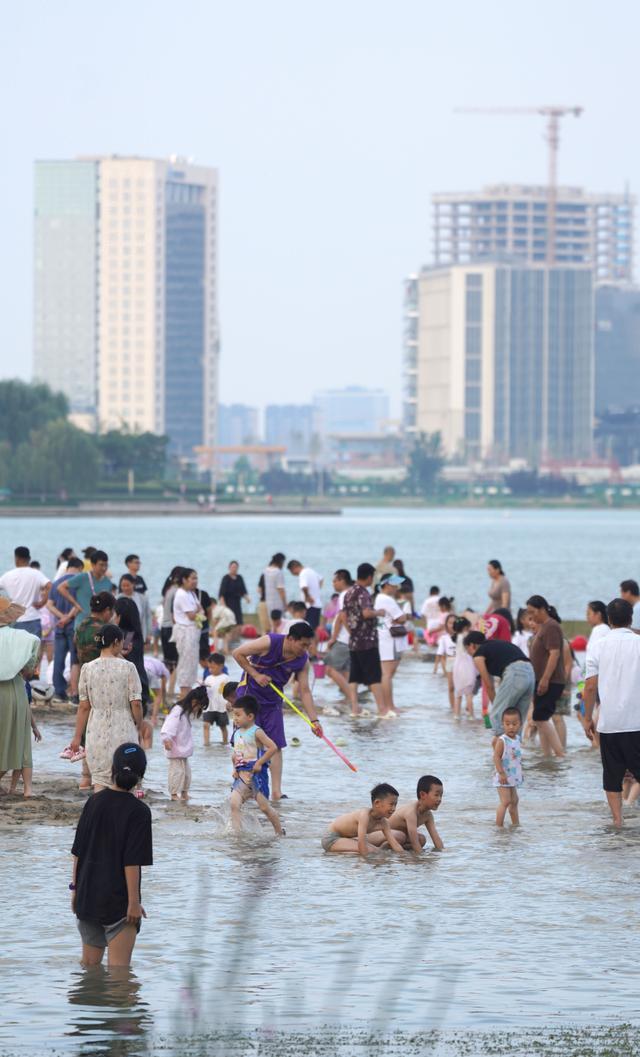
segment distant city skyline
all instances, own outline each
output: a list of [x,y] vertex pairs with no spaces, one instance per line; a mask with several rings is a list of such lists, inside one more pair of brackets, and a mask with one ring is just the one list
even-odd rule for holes
[[535,19],[509,5],[481,8],[468,0],[441,10],[414,0],[393,11],[380,0],[327,1],[320,14],[285,0],[266,8],[257,2],[237,9],[216,1],[188,0],[178,25],[167,1],[133,7],[114,0],[108,21],[75,0],[58,9],[27,0],[6,18],[1,74],[5,98],[11,101],[2,131],[6,162],[0,174],[1,256],[0,375],[28,377],[31,373],[33,232],[31,214],[33,161],[39,157],[71,157],[81,154],[186,155],[221,172],[220,241],[221,400],[226,403],[308,402],[320,386],[366,385],[390,390],[394,417],[401,401],[402,277],[433,260],[430,194],[507,183],[542,184],[547,176],[543,118],[453,114],[456,106],[563,103],[585,107],[581,120],[563,123],[558,182],[619,193],[640,188],[640,152],[630,131],[635,125],[634,100],[619,71],[634,68],[638,9],[605,18],[597,0],[574,6],[540,0]]

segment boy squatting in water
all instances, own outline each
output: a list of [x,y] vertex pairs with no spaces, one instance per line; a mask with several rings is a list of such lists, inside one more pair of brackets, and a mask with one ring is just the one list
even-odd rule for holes
[[365,808],[340,816],[331,823],[321,839],[322,848],[328,852],[357,853],[365,855],[387,846],[398,853],[407,848],[420,852],[427,840],[416,831],[422,824],[426,827],[436,849],[442,850],[443,845],[434,823],[432,812],[437,809],[442,799],[443,790],[441,781],[433,776],[424,776],[418,783],[417,800],[398,808],[398,791],[386,782],[374,787],[371,792],[371,808]]

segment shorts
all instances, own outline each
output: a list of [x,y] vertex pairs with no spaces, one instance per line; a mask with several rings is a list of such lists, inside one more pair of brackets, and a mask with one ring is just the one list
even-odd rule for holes
[[305,620],[311,627],[315,631],[319,627],[321,615],[321,609],[318,607],[308,607],[306,611]]
[[350,666],[350,652],[348,646],[344,643],[337,641],[322,657],[326,666],[330,667],[339,672],[345,672],[349,670]]
[[255,799],[259,793],[269,799],[269,784],[268,769],[264,767],[256,774],[249,773],[250,781],[246,781],[241,778],[234,779],[232,786],[232,792],[239,792],[244,803],[250,799]]
[[571,715],[571,699],[572,693],[571,686],[564,687],[564,689],[557,703],[555,711],[555,715]]
[[[128,925],[126,916],[113,923],[108,925],[103,925],[93,922],[77,919],[77,925],[83,944],[94,947],[103,949]],[[136,926],[136,932],[139,933],[141,925],[140,920]]]
[[554,683],[550,683],[545,694],[537,696],[537,684],[534,692],[533,701],[533,713],[532,717],[533,721],[542,722],[551,719],[555,712],[557,703],[564,690],[564,684]]
[[202,715],[203,722],[212,725],[214,724],[221,728],[227,727],[229,723],[229,717],[227,712],[204,711]]
[[176,667],[178,660],[178,656],[176,644],[172,640],[173,627],[161,627],[161,643],[164,662],[171,672]]
[[327,829],[321,838],[321,846],[325,852],[330,852],[334,844],[341,839],[341,836],[330,828]]
[[350,650],[350,667],[349,682],[362,684],[368,686],[379,684],[382,679],[380,656],[378,648],[374,647],[366,650]]
[[640,731],[600,733],[600,750],[603,769],[603,789],[607,792],[621,792],[623,780],[628,770],[636,780],[640,781]]

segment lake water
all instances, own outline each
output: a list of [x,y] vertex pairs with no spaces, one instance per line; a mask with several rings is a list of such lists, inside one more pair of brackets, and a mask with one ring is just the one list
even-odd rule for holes
[[[119,978],[78,968],[79,938],[68,907],[69,851],[82,801],[74,789],[75,768],[57,757],[71,733],[72,717],[55,715],[43,723],[44,741],[33,750],[41,798],[30,804],[0,802],[0,877],[4,906],[0,952],[0,1054],[121,1055],[375,1053],[378,1045],[355,1034],[405,1030],[410,1036],[387,1053],[440,1053],[432,1032],[494,1033],[495,1053],[535,1052],[508,1042],[525,1029],[545,1037],[568,1026],[618,1031],[620,1021],[637,1024],[637,990],[633,959],[636,867],[640,842],[640,817],[633,811],[622,834],[611,831],[602,792],[599,760],[573,717],[567,717],[570,751],[565,762],[544,761],[533,747],[526,751],[520,830],[496,831],[490,739],[479,721],[451,722],[443,679],[431,675],[431,665],[412,656],[404,660],[395,683],[400,719],[380,723],[328,717],[324,727],[360,769],[354,775],[293,716],[286,729],[303,743],[285,752],[285,787],[290,799],[279,806],[288,836],[278,842],[250,804],[245,810],[247,833],[238,839],[228,834],[229,755],[217,744],[205,750],[197,723],[193,800],[188,808],[166,802],[166,764],[156,737],[146,783],[154,820],[154,866],[143,872],[143,900],[148,916],[138,941],[132,971]],[[568,617],[581,616],[588,598],[613,596],[620,578],[635,575],[640,513],[566,512],[387,511],[350,511],[342,518],[257,519],[4,523],[1,528],[5,565],[15,543],[28,543],[47,569],[62,545],[104,545],[113,560],[133,549],[143,555],[145,573],[154,588],[174,560],[193,561],[208,584],[237,556],[253,589],[262,563],[278,548],[324,571],[378,557],[384,543],[394,543],[422,593],[432,579],[478,609],[484,600],[486,558],[499,557],[512,578],[518,602],[534,591],[548,594]],[[318,840],[328,821],[347,808],[366,804],[372,784],[390,780],[408,800],[424,772],[442,777],[446,794],[436,820],[447,850],[419,857],[379,855],[369,861],[323,854]],[[314,687],[319,704],[333,703],[338,695],[326,679]],[[612,1050],[576,1049],[571,1053],[639,1052],[618,1039]],[[321,1048],[325,1026],[341,1037]],[[474,1054],[460,1042],[446,1053]]]
[[[534,591],[548,596],[566,618],[582,618],[588,599],[614,597],[621,579],[638,576],[637,543],[640,531],[640,511],[574,510],[379,509],[347,509],[342,516],[180,518],[0,519],[0,566],[10,567],[15,544],[27,544],[49,574],[54,570],[56,556],[64,546],[98,546],[108,551],[114,576],[124,571],[123,558],[132,550],[142,556],[144,573],[155,601],[170,567],[182,563],[199,569],[201,586],[215,593],[229,560],[237,558],[254,601],[257,579],[272,554],[279,550],[317,568],[328,584],[331,571],[343,565],[354,571],[359,562],[370,559],[375,565],[385,544],[393,544],[415,583],[418,602],[433,582],[455,597],[460,609],[467,605],[482,611],[486,603],[486,561],[498,557],[511,579],[515,603],[520,604]],[[287,572],[292,596],[296,584]]]

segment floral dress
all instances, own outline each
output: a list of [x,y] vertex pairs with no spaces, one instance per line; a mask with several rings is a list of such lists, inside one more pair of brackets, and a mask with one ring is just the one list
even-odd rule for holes
[[122,658],[110,657],[93,660],[82,666],[79,683],[79,696],[81,701],[88,700],[91,707],[86,732],[86,746],[87,762],[94,784],[110,786],[113,755],[117,747],[125,742],[138,742],[138,734],[131,710],[131,701],[141,700],[142,690],[139,676],[134,665]]

